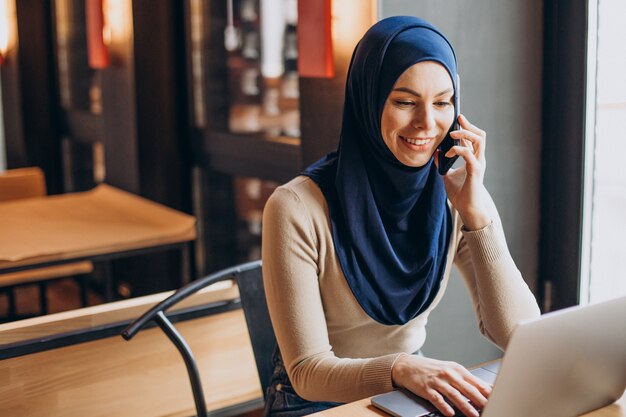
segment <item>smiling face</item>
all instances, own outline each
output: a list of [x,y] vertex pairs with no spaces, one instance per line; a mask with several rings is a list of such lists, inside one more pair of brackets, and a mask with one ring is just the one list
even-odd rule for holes
[[413,167],[419,167],[427,164],[438,146],[446,135],[454,119],[453,91],[453,84],[450,76],[446,69],[439,63],[431,61],[424,61],[409,67],[397,80],[385,103],[381,120],[381,131],[384,142],[398,160],[405,165]]

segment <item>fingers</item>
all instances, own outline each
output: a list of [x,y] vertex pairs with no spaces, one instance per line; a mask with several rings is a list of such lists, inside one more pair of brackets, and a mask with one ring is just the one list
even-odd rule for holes
[[481,409],[485,407],[487,403],[487,397],[477,388],[486,384],[474,376],[462,366],[451,362],[450,367],[442,374],[446,377],[439,380],[436,389],[452,402],[457,408],[467,416],[478,416],[478,413],[474,407]]
[[485,169],[485,165],[484,160],[479,160],[477,156],[473,153],[471,149],[461,146],[454,146],[444,155],[447,157],[451,157],[457,155],[463,158],[465,160],[467,175],[482,178]]
[[461,127],[474,133],[483,138],[486,138],[486,132],[483,130],[475,126],[471,123],[469,121],[464,115],[459,115],[459,120]]
[[484,398],[488,397],[491,393],[492,389],[492,386],[481,379],[476,377],[472,374],[466,369],[462,368],[461,372],[463,379],[469,383],[479,391]]
[[464,380],[453,380],[452,385],[458,392],[462,392],[464,396],[468,399],[475,405],[479,408],[484,408],[487,403],[487,399],[477,388],[469,382]]
[[450,132],[450,136],[454,139],[461,140],[465,146],[473,152],[477,159],[484,159],[484,139],[478,135],[474,133],[467,130],[458,130]]
[[462,115],[460,115],[459,119],[462,129],[450,132],[450,136],[455,139],[463,140],[469,142],[477,159],[484,160],[486,136],[486,133],[482,130],[473,125]]
[[446,416],[454,416],[456,408],[466,416],[479,417],[476,408],[482,409],[486,405],[489,388],[486,384],[474,376],[461,365],[453,362],[443,361],[409,355],[404,355],[397,360],[392,369],[392,379],[394,386],[407,389],[431,402],[438,410]]
[[444,398],[437,390],[433,389],[428,389],[423,397],[426,399],[441,412],[446,416],[452,417],[455,413],[454,409],[448,404]]
[[478,412],[461,392],[449,384],[445,384],[438,387],[438,391],[442,394],[462,413],[466,416],[473,417],[480,417]]

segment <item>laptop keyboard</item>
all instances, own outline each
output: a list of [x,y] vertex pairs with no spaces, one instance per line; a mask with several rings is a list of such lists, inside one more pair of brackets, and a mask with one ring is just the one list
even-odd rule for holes
[[[446,402],[453,408],[454,412],[455,412],[454,417],[465,417],[465,415],[455,406],[449,401],[446,398]],[[424,417],[444,417],[446,416],[439,411],[440,410],[436,410],[432,412],[423,416]],[[481,410],[478,410],[479,414],[481,414]]]
[[[440,411],[436,410],[424,416],[425,417],[446,417]],[[455,412],[454,417],[465,417],[465,415],[455,407],[456,408],[453,408]],[[480,415],[480,410],[479,413]]]
[[[436,410],[424,416],[425,417],[445,417],[445,415],[440,412],[441,411]],[[454,416],[455,417],[464,417],[464,416],[458,409],[454,408],[455,413]]]

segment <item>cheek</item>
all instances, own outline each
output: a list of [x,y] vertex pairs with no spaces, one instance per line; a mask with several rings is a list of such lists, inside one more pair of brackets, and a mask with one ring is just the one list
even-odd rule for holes
[[399,126],[397,114],[391,109],[385,109],[385,110],[381,119],[381,131],[384,141],[389,144],[390,140],[391,141],[395,131],[397,130]]
[[393,111],[389,111],[382,121],[382,130],[388,132],[393,132],[403,128],[410,122],[410,117],[409,117],[401,112]]
[[442,139],[448,131],[452,125],[454,120],[454,111],[453,109],[449,111],[448,111],[439,118],[439,122],[438,124],[442,134]]
[[438,147],[444,139],[449,129],[452,124],[454,117],[454,110],[450,114],[446,114],[441,117],[437,119],[438,133],[438,137],[436,141],[436,146]]

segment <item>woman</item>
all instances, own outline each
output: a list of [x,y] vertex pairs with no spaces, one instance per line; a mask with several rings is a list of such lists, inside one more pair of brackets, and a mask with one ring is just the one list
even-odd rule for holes
[[[460,395],[468,397],[477,408],[484,407],[491,388],[458,364],[422,357],[419,351],[426,337],[425,325],[429,314],[442,298],[453,262],[458,267],[468,287],[482,334],[504,348],[517,321],[539,315],[537,304],[508,252],[497,210],[483,185],[485,166],[485,134],[454,109],[457,67],[454,52],[446,38],[428,22],[414,17],[392,17],[378,22],[365,34],[355,50],[348,74],[342,127],[338,150],[312,165],[301,175],[276,190],[265,207],[263,223],[263,276],[269,308],[279,347],[275,360],[276,369],[267,394],[267,412],[274,416],[298,416],[402,387],[432,402],[446,416],[455,414],[446,398],[468,416],[478,416],[477,410]],[[458,116],[461,129],[450,133],[453,138],[462,140],[465,146],[454,146],[446,156],[459,155],[465,162],[464,167],[450,170],[444,177],[437,173],[438,147]]]

